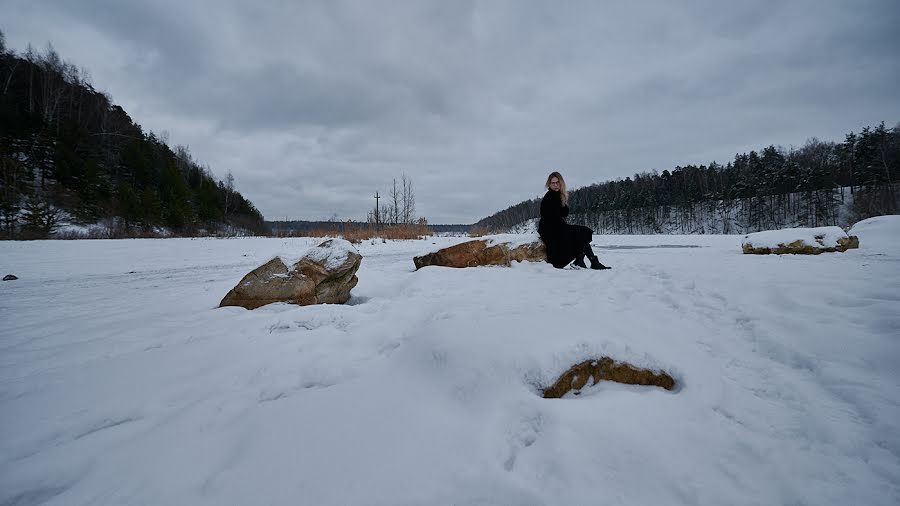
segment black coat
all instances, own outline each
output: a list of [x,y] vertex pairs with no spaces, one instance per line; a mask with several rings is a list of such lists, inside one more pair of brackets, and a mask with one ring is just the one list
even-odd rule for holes
[[582,258],[592,239],[593,230],[585,226],[567,224],[564,218],[569,214],[568,206],[562,206],[560,194],[558,191],[548,190],[542,200],[541,205],[541,216],[538,227],[538,232],[545,245],[547,253],[547,261],[558,268],[564,267],[577,258]]

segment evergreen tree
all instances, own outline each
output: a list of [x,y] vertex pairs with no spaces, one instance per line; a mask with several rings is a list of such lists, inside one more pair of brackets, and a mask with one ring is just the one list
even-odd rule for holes
[[0,52],[0,163],[3,178],[0,190],[0,220],[4,237],[14,237],[27,228],[30,234],[38,233],[39,227],[24,222],[22,211],[27,201],[39,193],[42,200],[54,209],[65,209],[79,221],[91,223],[103,218],[115,218],[131,227],[135,222],[150,226],[165,224],[177,233],[191,233],[199,218],[209,230],[220,220],[239,220],[248,228],[264,231],[263,217],[252,205],[236,206],[232,202],[244,201],[232,185],[225,194],[212,176],[212,171],[193,160],[186,148],[177,147],[175,152],[153,133],[145,134],[121,107],[114,104],[108,95],[96,91],[90,83],[88,73],[63,60],[49,44],[44,52],[35,51],[30,45],[20,58],[4,46]]

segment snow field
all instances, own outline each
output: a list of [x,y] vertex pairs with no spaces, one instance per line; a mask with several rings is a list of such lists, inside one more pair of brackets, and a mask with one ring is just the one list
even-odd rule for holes
[[[595,236],[595,250],[612,271],[557,270],[546,264],[515,264],[510,268],[451,269],[428,267],[414,272],[412,257],[467,238],[362,243],[359,282],[348,305],[297,306],[275,304],[252,311],[215,306],[243,275],[277,254],[295,258],[319,239],[187,239],[0,243],[4,268],[21,279],[0,286],[0,504],[648,504],[897,504],[900,494],[900,220],[882,216],[856,225],[861,249],[813,257],[741,255],[741,236]],[[563,399],[543,400],[538,391],[576,362],[604,355],[672,373],[680,385],[676,391],[603,383]]]

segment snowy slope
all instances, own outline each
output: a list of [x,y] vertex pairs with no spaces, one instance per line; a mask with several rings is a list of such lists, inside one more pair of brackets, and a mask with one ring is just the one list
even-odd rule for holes
[[[856,225],[861,249],[813,257],[742,255],[739,236],[596,236],[595,250],[612,271],[556,270],[545,264],[518,264],[510,268],[413,270],[412,257],[467,238],[361,244],[360,280],[349,305],[307,306],[272,305],[253,311],[215,306],[245,273],[275,255],[298,256],[317,239],[281,239],[66,241],[0,243],[1,268],[21,279],[0,283],[0,504],[210,504],[669,504],[898,504],[900,496],[900,220],[884,216]],[[682,385],[676,392],[603,383],[576,397],[544,401],[537,392],[575,362],[602,354],[671,372]]]

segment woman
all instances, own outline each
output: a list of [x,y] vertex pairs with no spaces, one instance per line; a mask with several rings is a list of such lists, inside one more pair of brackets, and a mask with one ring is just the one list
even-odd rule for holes
[[559,172],[552,172],[548,177],[545,186],[548,190],[541,201],[541,216],[538,227],[538,232],[545,245],[547,253],[547,261],[557,268],[563,268],[571,262],[576,266],[585,268],[584,257],[588,257],[591,263],[590,267],[595,270],[610,269],[601,263],[591,249],[590,244],[593,232],[590,228],[584,226],[567,224],[564,218],[570,213],[567,204],[568,196],[564,180]]

